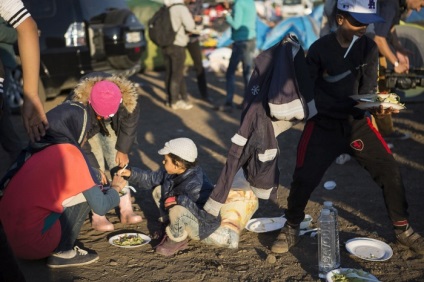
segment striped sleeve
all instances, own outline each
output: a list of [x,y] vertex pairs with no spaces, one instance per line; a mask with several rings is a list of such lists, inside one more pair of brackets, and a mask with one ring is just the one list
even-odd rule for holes
[[17,28],[26,18],[30,17],[30,15],[28,11],[25,7],[21,0],[1,0],[0,3],[0,14],[9,24],[15,28]]

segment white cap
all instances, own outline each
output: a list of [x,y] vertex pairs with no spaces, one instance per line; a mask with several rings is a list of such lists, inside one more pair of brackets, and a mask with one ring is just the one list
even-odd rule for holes
[[384,19],[377,15],[377,0],[338,0],[337,7],[339,10],[348,12],[351,16],[359,22],[365,24],[369,24],[379,22],[384,22]]
[[166,155],[170,153],[171,153],[189,162],[194,162],[196,159],[198,155],[197,148],[195,144],[191,139],[187,138],[176,138],[166,142],[164,148],[161,149],[157,152],[161,155]]

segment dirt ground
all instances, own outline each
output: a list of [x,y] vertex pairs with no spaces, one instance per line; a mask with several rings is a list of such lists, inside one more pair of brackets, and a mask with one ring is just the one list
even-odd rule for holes
[[[19,261],[27,281],[320,281],[317,275],[317,239],[303,236],[300,244],[287,254],[273,255],[269,249],[278,232],[256,234],[243,229],[240,239],[239,248],[234,250],[204,245],[190,240],[189,249],[168,258],[155,254],[153,248],[157,241],[139,248],[125,249],[112,246],[108,242],[109,236],[126,231],[133,231],[151,234],[160,226],[156,223],[157,212],[149,193],[140,191],[135,194],[134,208],[144,217],[142,223],[135,226],[123,225],[113,210],[108,213],[109,220],[115,224],[115,232],[105,233],[93,231],[88,218],[79,237],[79,244],[95,250],[100,254],[100,261],[87,266],[57,270],[51,270],[45,266],[45,260],[35,261]],[[323,201],[332,200],[339,211],[342,268],[359,268],[370,272],[382,281],[424,281],[424,258],[399,247],[394,243],[394,236],[385,208],[381,191],[373,182],[367,173],[359,167],[354,159],[343,165],[332,164],[321,182],[333,180],[338,184],[334,190],[326,190],[320,185],[314,192],[306,210],[314,219],[314,226]],[[212,180],[216,181],[225,162],[231,138],[238,128],[240,109],[229,114],[214,111],[209,105],[199,99],[193,73],[188,72],[187,85],[195,107],[188,111],[172,111],[164,106],[163,73],[149,72],[134,77],[134,81],[139,83],[142,108],[138,133],[138,139],[131,152],[130,165],[153,170],[158,169],[162,159],[156,152],[170,139],[183,136],[192,138],[199,147],[199,162]],[[424,212],[422,205],[424,198],[423,180],[424,166],[424,112],[422,103],[408,103],[407,108],[395,117],[395,124],[400,131],[410,133],[412,138],[402,141],[393,141],[393,152],[401,167],[409,203],[410,220],[415,230],[424,235]],[[259,209],[253,217],[268,217],[281,215],[285,206],[295,162],[295,150],[304,124],[298,125],[279,136],[281,176],[277,202],[261,202]],[[343,246],[346,241],[356,237],[368,237],[384,241],[392,247],[394,254],[389,260],[382,262],[367,261],[350,255]],[[209,92],[218,104],[225,96],[225,77],[221,74],[208,73]],[[62,96],[47,103],[47,110],[62,100]],[[17,129],[23,133],[19,117],[14,117]],[[237,93],[242,93],[242,81],[238,76]],[[236,95],[236,103],[241,103],[241,97]],[[6,169],[2,160],[1,174]],[[0,159],[4,160],[4,152],[0,152]]]

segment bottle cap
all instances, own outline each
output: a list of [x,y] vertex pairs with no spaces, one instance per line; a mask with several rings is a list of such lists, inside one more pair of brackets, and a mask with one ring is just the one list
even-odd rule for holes
[[328,209],[322,209],[321,211],[321,215],[330,215],[330,210]]

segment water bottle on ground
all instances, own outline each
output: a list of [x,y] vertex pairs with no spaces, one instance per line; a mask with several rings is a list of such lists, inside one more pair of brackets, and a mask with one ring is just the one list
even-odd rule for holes
[[321,212],[320,216],[318,220],[318,257],[319,277],[325,279],[328,272],[336,268],[336,240],[335,223],[334,218],[331,214],[330,210],[323,208]]
[[341,264],[340,255],[340,248],[339,231],[338,216],[338,212],[336,208],[334,207],[332,202],[330,201],[325,201],[324,203],[324,207],[322,207],[330,210],[330,214],[334,217],[335,222],[336,242],[336,268],[339,268]]

